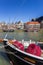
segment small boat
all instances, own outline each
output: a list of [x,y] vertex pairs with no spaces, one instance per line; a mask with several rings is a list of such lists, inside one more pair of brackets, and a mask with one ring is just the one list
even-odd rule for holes
[[[12,40],[4,39],[3,42],[5,43],[3,44],[8,46],[5,46],[5,47],[7,53],[8,52],[7,54],[9,58],[13,63],[15,65],[15,64],[18,65],[24,65],[22,64],[27,65],[43,65],[43,49],[41,48],[42,46],[40,46],[41,43],[43,45],[43,43],[37,42],[38,43],[36,44],[36,42],[34,41],[29,40],[31,41],[25,41],[21,40],[23,41],[18,41],[20,44],[21,42],[23,46],[21,46],[21,49],[20,47],[19,49],[20,45],[19,46],[18,48],[17,45],[16,46],[17,40],[16,42],[15,41],[16,40]],[[35,43],[33,44],[39,45],[40,47],[41,49],[41,55],[40,56],[29,53],[26,52],[27,47],[32,43]],[[14,45],[14,42],[16,43]],[[38,48],[38,50],[39,50],[39,49]]]
[[3,32],[14,32],[14,30],[12,29],[8,29],[10,30],[3,30]]

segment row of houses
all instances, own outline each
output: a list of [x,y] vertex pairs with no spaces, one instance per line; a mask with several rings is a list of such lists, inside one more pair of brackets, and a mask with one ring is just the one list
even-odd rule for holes
[[5,31],[9,30],[13,30],[20,29],[24,29],[24,23],[23,22],[19,22],[15,24],[13,23],[8,24],[4,23],[0,23],[0,30],[7,30]]
[[10,30],[23,29],[24,31],[24,29],[28,31],[38,31],[42,28],[43,30],[43,20],[40,24],[38,21],[32,21],[24,23],[20,21],[14,24],[13,22],[12,24],[0,23],[0,29],[5,30]]

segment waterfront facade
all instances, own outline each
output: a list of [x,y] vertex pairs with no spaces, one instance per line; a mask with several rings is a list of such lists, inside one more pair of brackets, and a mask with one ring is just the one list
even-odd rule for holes
[[15,24],[4,24],[2,25],[1,26],[2,30],[4,31],[8,31],[9,29],[9,31],[13,30],[11,31],[15,30]]
[[24,23],[20,21],[19,22],[15,24],[16,29],[24,29]]
[[0,22],[0,30],[1,30],[6,28],[7,30],[6,26],[6,23],[4,22]]
[[29,31],[36,31],[40,30],[40,24],[37,20],[37,23],[36,21],[32,22],[34,21],[25,23],[25,29],[27,29]]
[[20,21],[14,24],[14,23],[5,24],[7,23],[0,23],[0,30],[17,30],[18,29],[19,30],[20,29],[28,31],[40,31],[38,30],[43,29],[43,20],[40,24],[38,21],[32,21],[24,23]]
[[11,30],[15,30],[15,24],[8,24],[7,27],[8,25],[8,30],[11,29]]

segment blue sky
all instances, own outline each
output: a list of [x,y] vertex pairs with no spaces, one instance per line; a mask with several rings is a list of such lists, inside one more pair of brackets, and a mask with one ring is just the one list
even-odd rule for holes
[[10,22],[15,21],[23,20],[21,21],[26,22],[32,19],[32,18],[36,18],[42,16],[43,16],[43,0],[0,0],[0,21],[4,21],[9,22],[9,18],[10,20]]

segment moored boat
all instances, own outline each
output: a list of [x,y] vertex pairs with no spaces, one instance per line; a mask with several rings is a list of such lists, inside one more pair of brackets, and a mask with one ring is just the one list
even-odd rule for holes
[[10,30],[3,30],[3,32],[14,32],[14,30],[12,29],[8,29]]
[[[31,42],[31,40],[30,41],[25,41],[25,44],[23,40],[22,43],[23,44],[22,48],[19,48],[20,47],[20,45],[17,46],[17,43],[15,45],[14,42],[15,40],[13,41],[12,40],[9,41],[7,39],[4,39],[3,43],[4,42],[4,45],[7,45],[5,48],[7,52],[10,52],[6,54],[8,55],[9,59],[13,62],[13,64],[16,64],[17,63],[17,65],[23,65],[24,64],[24,65],[43,65],[43,57],[41,55],[42,55],[42,51],[43,49],[41,49],[41,52],[40,51],[41,55],[38,56],[37,54],[36,55],[35,54],[28,53],[25,51],[27,48],[32,43],[34,43],[35,44],[35,42]],[[21,41],[18,42],[21,43]],[[38,44],[38,41],[36,45]],[[19,46],[19,47],[18,46]],[[41,47],[40,47],[41,48]],[[39,49],[38,49],[39,50]],[[16,60],[16,61],[15,61]],[[16,62],[16,63],[15,63]]]

